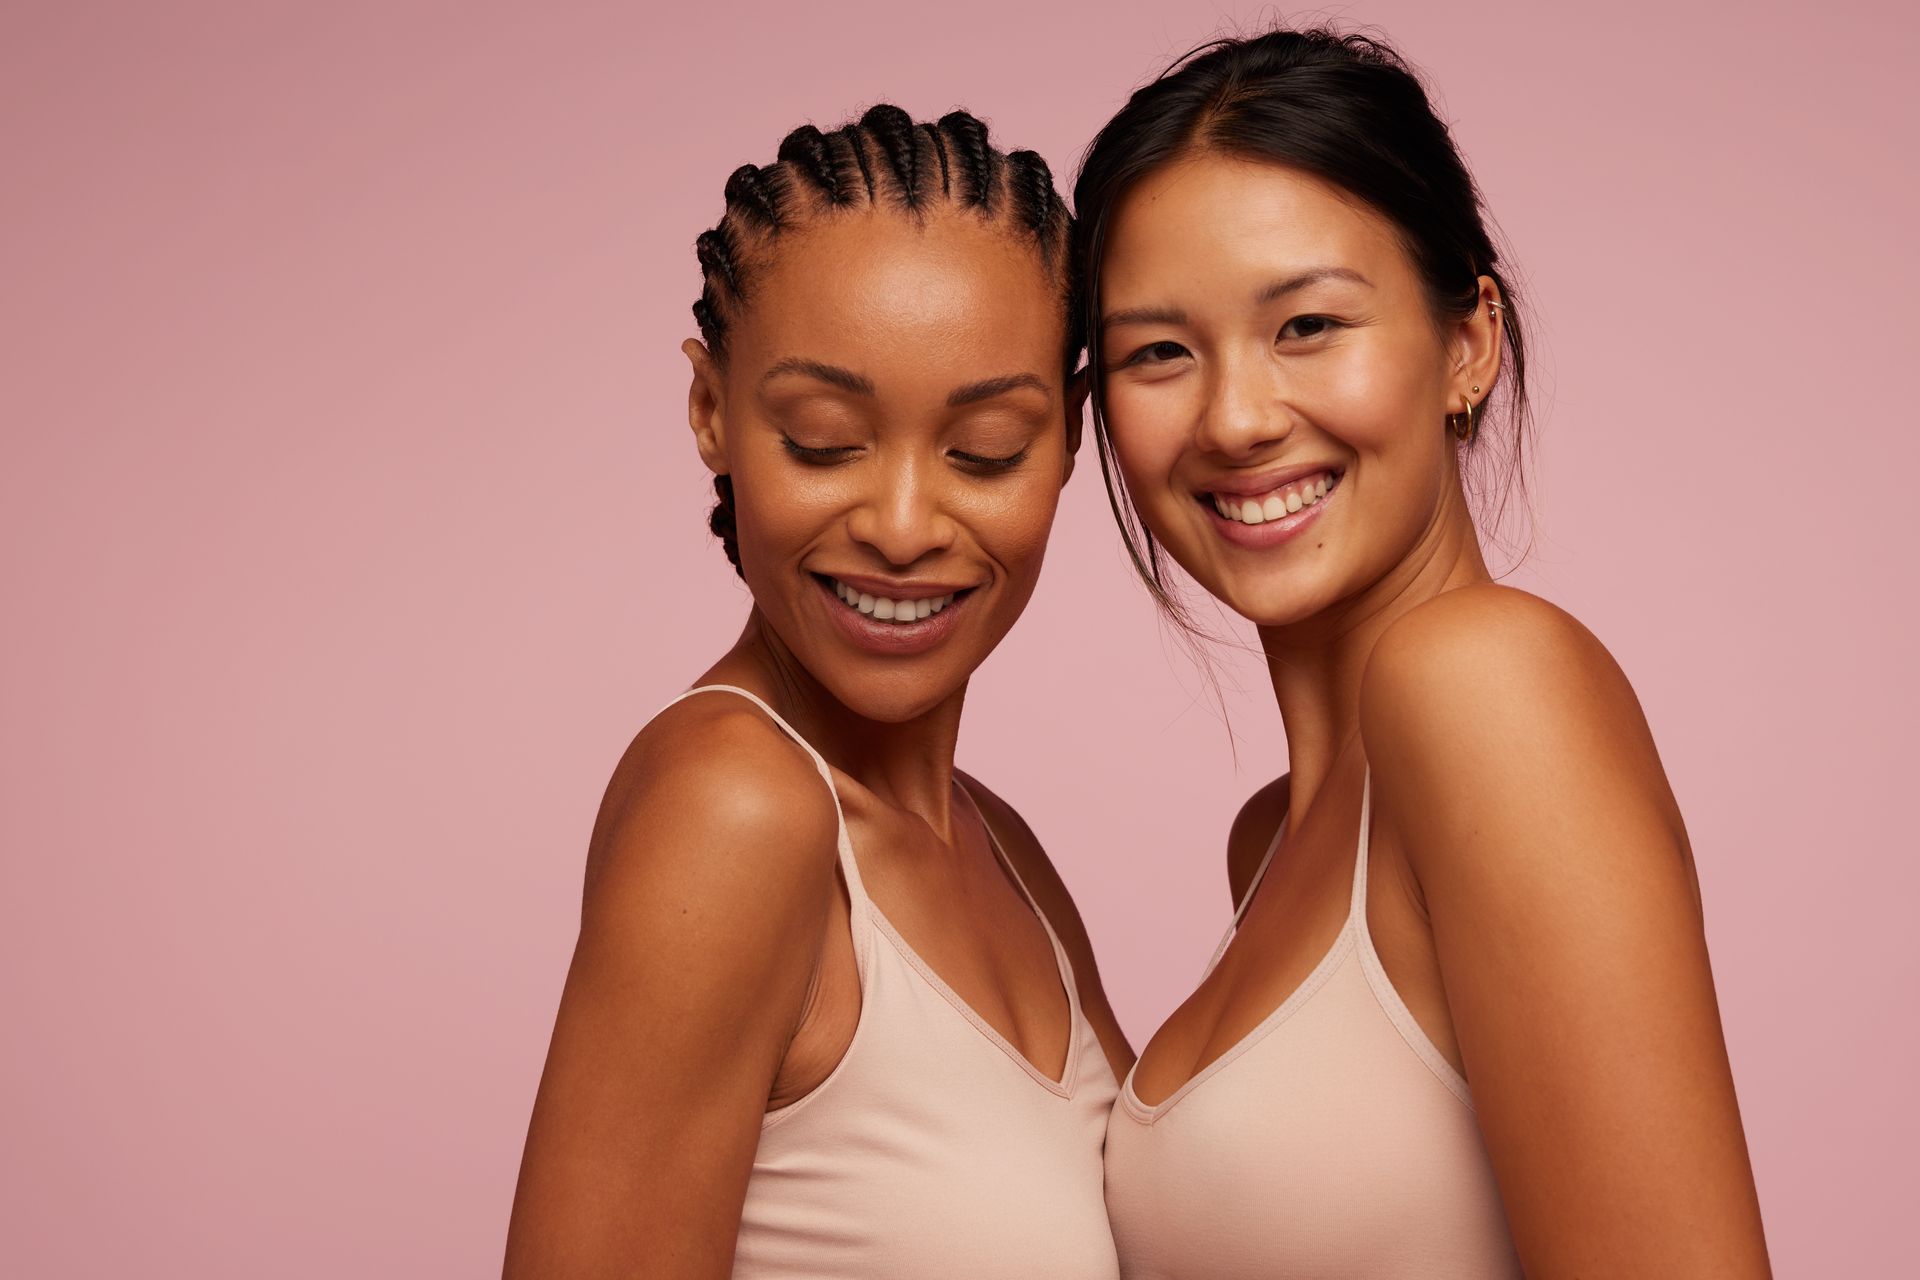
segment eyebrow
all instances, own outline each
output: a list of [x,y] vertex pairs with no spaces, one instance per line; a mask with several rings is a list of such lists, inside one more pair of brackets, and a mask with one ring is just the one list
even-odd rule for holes
[[1123,325],[1138,324],[1155,324],[1175,326],[1184,326],[1189,318],[1182,309],[1170,307],[1141,307],[1126,309],[1105,314],[1100,323],[1102,330]]
[[[869,378],[844,368],[809,359],[794,357],[780,360],[770,367],[761,379],[762,386],[779,376],[798,375],[808,377],[853,394],[869,397],[876,396],[876,388]],[[977,403],[1020,389],[1048,390],[1046,382],[1034,373],[1019,373],[984,379],[958,387],[949,394],[946,401],[948,407],[960,407]]]
[[1332,280],[1341,280],[1372,288],[1372,282],[1359,272],[1345,267],[1329,266],[1308,269],[1272,282],[1258,293],[1255,300],[1257,306],[1270,303],[1286,295],[1314,284]]
[[984,401],[1019,389],[1034,389],[1044,393],[1048,391],[1047,384],[1038,376],[1032,373],[1020,373],[981,380],[957,388],[949,394],[946,402],[948,407],[960,407]]
[[792,357],[778,361],[767,370],[760,380],[763,387],[775,378],[786,375],[799,375],[812,378],[853,394],[870,397],[876,394],[873,382],[864,376],[847,369],[810,359]]
[[[1372,282],[1360,273],[1349,268],[1329,266],[1308,269],[1271,282],[1255,295],[1255,305],[1265,305],[1308,286],[1331,280],[1342,280],[1373,288]],[[1103,316],[1100,323],[1101,329],[1133,324],[1183,326],[1188,323],[1187,313],[1178,307],[1148,306],[1114,311]]]

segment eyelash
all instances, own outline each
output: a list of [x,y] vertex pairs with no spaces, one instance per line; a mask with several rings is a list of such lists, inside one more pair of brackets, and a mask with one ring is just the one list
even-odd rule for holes
[[[1144,346],[1126,358],[1119,367],[1125,368],[1148,363],[1168,363],[1182,355],[1189,354],[1181,344],[1167,339]],[[1343,326],[1341,322],[1330,316],[1318,314],[1309,314],[1292,318],[1283,326],[1276,340],[1288,337],[1288,330],[1304,322],[1315,322],[1323,327],[1313,333],[1293,335],[1303,340],[1312,340]],[[1167,356],[1162,360],[1151,360],[1152,354],[1165,348],[1172,348],[1176,354]]]
[[[830,466],[849,460],[858,450],[858,446],[808,447],[783,436],[782,442],[789,454],[802,462],[818,466]],[[987,474],[997,474],[1012,470],[1027,459],[1031,449],[1025,449],[1006,457],[985,457],[952,450],[950,456],[965,466]]]
[[[1178,343],[1167,340],[1148,344],[1128,356],[1118,367],[1126,368],[1146,363],[1167,363],[1186,353],[1186,349]],[[1178,354],[1168,356],[1163,360],[1150,361],[1149,356],[1164,348],[1171,348]]]
[[996,474],[1009,471],[1021,464],[1029,455],[1031,449],[1024,449],[1014,454],[1005,457],[993,458],[968,454],[958,451],[950,451],[950,456],[967,466],[988,474]]
[[1317,333],[1296,335],[1303,338],[1317,337],[1342,326],[1340,322],[1329,316],[1317,314],[1308,314],[1292,318],[1282,328],[1279,336],[1285,338],[1288,329],[1303,322],[1316,322],[1323,326]]
[[803,462],[821,466],[832,465],[846,460],[848,456],[857,451],[856,446],[814,447],[804,446],[783,435],[782,440],[783,445],[790,455]]

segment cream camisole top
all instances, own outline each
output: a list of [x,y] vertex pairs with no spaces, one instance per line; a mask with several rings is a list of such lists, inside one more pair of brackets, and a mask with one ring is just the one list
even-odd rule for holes
[[[1466,1082],[1427,1038],[1391,985],[1374,950],[1366,918],[1371,779],[1363,803],[1349,913],[1332,946],[1301,986],[1244,1039],[1155,1107],[1138,1100],[1130,1073],[1112,1115],[1106,1151],[1106,1198],[1124,1275],[1129,1280],[1496,1280],[1521,1274]],[[1277,833],[1206,972],[1219,963],[1281,841]]]
[[839,863],[848,894],[862,1004],[857,1029],[841,1061],[824,1082],[804,1097],[765,1114],[742,1213],[733,1274],[745,1278],[847,1278],[1116,1280],[1117,1262],[1103,1200],[1102,1148],[1117,1082],[1081,1005],[1067,954],[989,830],[994,852],[1047,931],[1068,1003],[1070,1030],[1063,1079],[1049,1079],[962,1001],[914,951],[866,895],[830,769],[822,757],[764,701],[740,688],[710,684],[681,696],[721,691],[751,700],[806,752],[834,795]]

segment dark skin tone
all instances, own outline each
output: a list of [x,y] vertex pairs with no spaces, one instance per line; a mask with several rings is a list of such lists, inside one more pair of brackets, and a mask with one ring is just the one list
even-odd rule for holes
[[[1044,929],[991,851],[990,831],[1068,950],[1083,1007],[1116,1074],[1133,1060],[1101,988],[1085,929],[1039,844],[1012,808],[952,768],[967,680],[1019,615],[1036,583],[1060,487],[1070,472],[1082,395],[1060,372],[1065,333],[1057,280],[1032,246],[970,214],[934,209],[920,225],[885,210],[852,212],[784,236],[731,329],[725,361],[691,341],[690,421],[702,460],[734,481],[740,550],[754,605],[739,642],[695,683],[745,687],[770,702],[830,763],[865,886],[877,907],[950,987],[1045,1076],[1062,1077],[1069,1041],[1068,1003]],[[861,1003],[831,797],[809,758],[760,712],[738,697],[704,694],[670,708],[640,733],[615,772],[592,839],[581,928],[528,1138],[506,1255],[509,1276],[727,1276],[763,1115],[820,1087],[852,1042]],[[845,609],[820,577],[953,586],[966,591],[946,638],[922,654],[877,654],[848,641],[829,610]]]
[[[1145,179],[1119,208],[1102,277],[1108,415],[1121,467],[1147,527],[1202,586],[1259,627],[1293,770],[1254,795],[1233,827],[1227,863],[1237,900],[1284,815],[1288,830],[1221,964],[1144,1049],[1134,1085],[1143,1102],[1160,1101],[1250,1033],[1317,965],[1346,916],[1365,771],[1374,785],[1367,919],[1385,970],[1428,1038],[1468,1081],[1519,1255],[1529,1276],[1754,1277],[1769,1274],[1759,1212],[1713,991],[1691,849],[1642,712],[1624,675],[1592,634],[1551,604],[1491,582],[1468,510],[1445,418],[1485,399],[1499,372],[1498,286],[1482,276],[1478,303],[1464,315],[1437,316],[1393,226],[1334,187],[1280,167],[1202,154]],[[1253,496],[1294,473],[1337,480],[1306,505],[1318,510],[1297,536],[1264,541],[1224,519],[1212,495]]]

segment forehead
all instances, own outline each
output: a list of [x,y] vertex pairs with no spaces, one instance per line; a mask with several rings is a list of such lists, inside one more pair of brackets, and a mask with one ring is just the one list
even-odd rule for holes
[[1066,321],[1061,282],[1033,241],[968,211],[936,207],[917,217],[894,209],[859,209],[819,215],[757,248],[748,304],[730,340],[736,361],[749,364],[798,355],[866,372],[877,380],[904,367],[959,382],[974,377],[1027,370],[1051,379],[1060,376]]
[[1211,289],[1235,280],[1235,293],[1245,292],[1247,272],[1273,273],[1317,266],[1349,266],[1380,284],[1405,283],[1414,273],[1393,224],[1363,202],[1316,176],[1281,165],[1216,154],[1203,154],[1183,159],[1147,175],[1124,196],[1112,216],[1101,267],[1101,289],[1107,310],[1143,291],[1160,292],[1173,285]]

